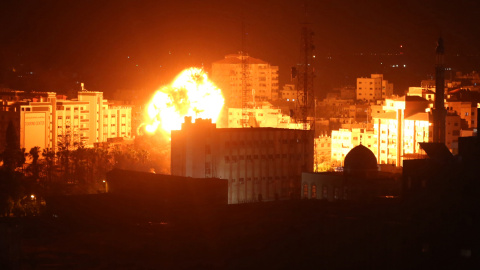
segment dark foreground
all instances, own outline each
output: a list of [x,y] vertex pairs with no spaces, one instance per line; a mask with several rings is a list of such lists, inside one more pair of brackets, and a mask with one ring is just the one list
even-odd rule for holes
[[476,242],[465,248],[464,241],[456,241],[464,235],[457,228],[439,227],[418,218],[395,201],[348,204],[336,204],[317,201],[289,201],[223,206],[181,206],[171,207],[124,200],[106,194],[65,199],[43,217],[24,219],[0,219],[4,244],[1,269],[232,269],[438,269],[471,269],[478,262]]

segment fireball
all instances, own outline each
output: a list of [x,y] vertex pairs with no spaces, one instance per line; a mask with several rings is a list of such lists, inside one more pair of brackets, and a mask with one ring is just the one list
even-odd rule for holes
[[165,86],[157,90],[147,107],[147,114],[145,126],[145,130],[150,133],[154,133],[159,130],[169,134],[171,130],[177,130],[181,129],[181,125],[184,121],[184,117],[189,116],[194,120],[198,118],[211,119],[215,123],[224,104],[224,99],[220,89],[215,86],[208,78],[206,73],[202,69],[196,68],[190,68],[183,71],[179,74],[171,85]]

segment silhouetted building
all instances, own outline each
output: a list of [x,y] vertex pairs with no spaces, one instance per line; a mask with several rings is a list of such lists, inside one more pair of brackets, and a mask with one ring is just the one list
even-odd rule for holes
[[196,119],[195,123],[191,123],[191,118],[187,118],[180,131],[172,131],[171,142],[171,171],[172,175],[200,178],[221,178],[228,182],[228,200],[229,204],[248,202],[280,200],[299,197],[301,172],[313,171],[313,131],[269,128],[232,128],[218,129],[210,120]]
[[158,204],[175,206],[184,205],[214,204],[223,205],[227,205],[227,182],[221,179],[205,178],[200,179],[188,177],[175,176],[125,170],[115,169],[107,173],[106,188],[108,193],[137,201],[151,201]]
[[352,149],[345,158],[343,172],[307,173],[302,173],[302,198],[309,199],[322,199],[330,201],[345,200],[371,200],[377,198],[394,198],[400,194],[401,183],[399,179],[399,174],[380,172],[375,156],[371,150],[360,144]]
[[480,166],[480,149],[477,137],[459,138],[459,155],[454,157],[443,143],[424,143],[420,145],[428,155],[426,159],[404,160],[402,198],[414,218],[420,238],[432,256],[455,259],[461,256],[473,260],[479,249],[478,225],[476,221],[479,215],[480,203],[480,184],[479,180]]

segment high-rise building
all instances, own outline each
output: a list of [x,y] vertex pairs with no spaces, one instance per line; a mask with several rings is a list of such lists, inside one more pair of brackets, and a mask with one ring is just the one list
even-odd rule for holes
[[247,202],[281,200],[292,198],[299,198],[301,173],[306,171],[313,172],[313,131],[271,128],[228,128],[218,129],[210,120],[196,119],[195,123],[191,123],[191,119],[186,118],[181,130],[172,131],[171,142],[171,175],[199,178],[218,178],[228,180],[228,203],[233,204]]
[[[212,73],[211,80],[221,89],[224,96],[227,108],[242,108],[242,94],[244,83],[246,84],[247,92],[251,93],[251,97],[246,99],[249,101],[255,101],[274,100],[278,99],[279,82],[278,79],[278,66],[274,66],[262,60],[245,55],[239,54],[232,54],[224,56],[226,58],[212,63]],[[244,72],[243,68],[244,63],[247,68]],[[243,76],[245,71],[245,77]]]
[[[2,101],[0,112],[2,124],[12,121],[17,132],[21,148],[29,149],[35,147],[56,149],[59,144],[91,146],[99,142],[106,142],[108,138],[125,137],[131,137],[131,106],[116,106],[103,99],[103,92],[82,91],[78,93],[78,98],[73,100],[67,100],[65,96],[58,96],[53,92],[42,93],[38,99],[17,101]],[[2,137],[0,145],[4,146],[5,142]]]

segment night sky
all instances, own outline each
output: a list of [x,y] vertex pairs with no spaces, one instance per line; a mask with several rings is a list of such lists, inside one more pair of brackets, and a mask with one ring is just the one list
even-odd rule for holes
[[[77,81],[85,82],[88,89],[108,93],[118,88],[130,88],[145,91],[152,91],[162,84],[170,82],[179,71],[191,66],[204,66],[208,72],[212,62],[223,58],[226,54],[238,52],[242,47],[242,17],[248,33],[246,49],[251,56],[265,60],[280,67],[280,86],[289,81],[290,67],[299,62],[301,54],[300,28],[305,19],[304,1],[271,0],[249,1],[226,0],[142,1],[115,0],[111,1],[51,1],[4,1],[0,2],[0,86],[18,89],[59,90],[78,87]],[[372,73],[384,73],[386,79],[394,83],[397,92],[403,92],[407,86],[419,86],[421,80],[433,74],[435,42],[441,34],[445,41],[447,66],[456,71],[470,72],[475,69],[480,71],[480,38],[479,33],[480,3],[474,0],[444,1],[422,0],[382,1],[330,0],[326,1],[307,1],[307,17],[315,34],[314,39],[316,50],[316,92],[323,93],[336,86],[354,85],[356,76],[368,76]],[[407,68],[391,68],[395,63]]]

